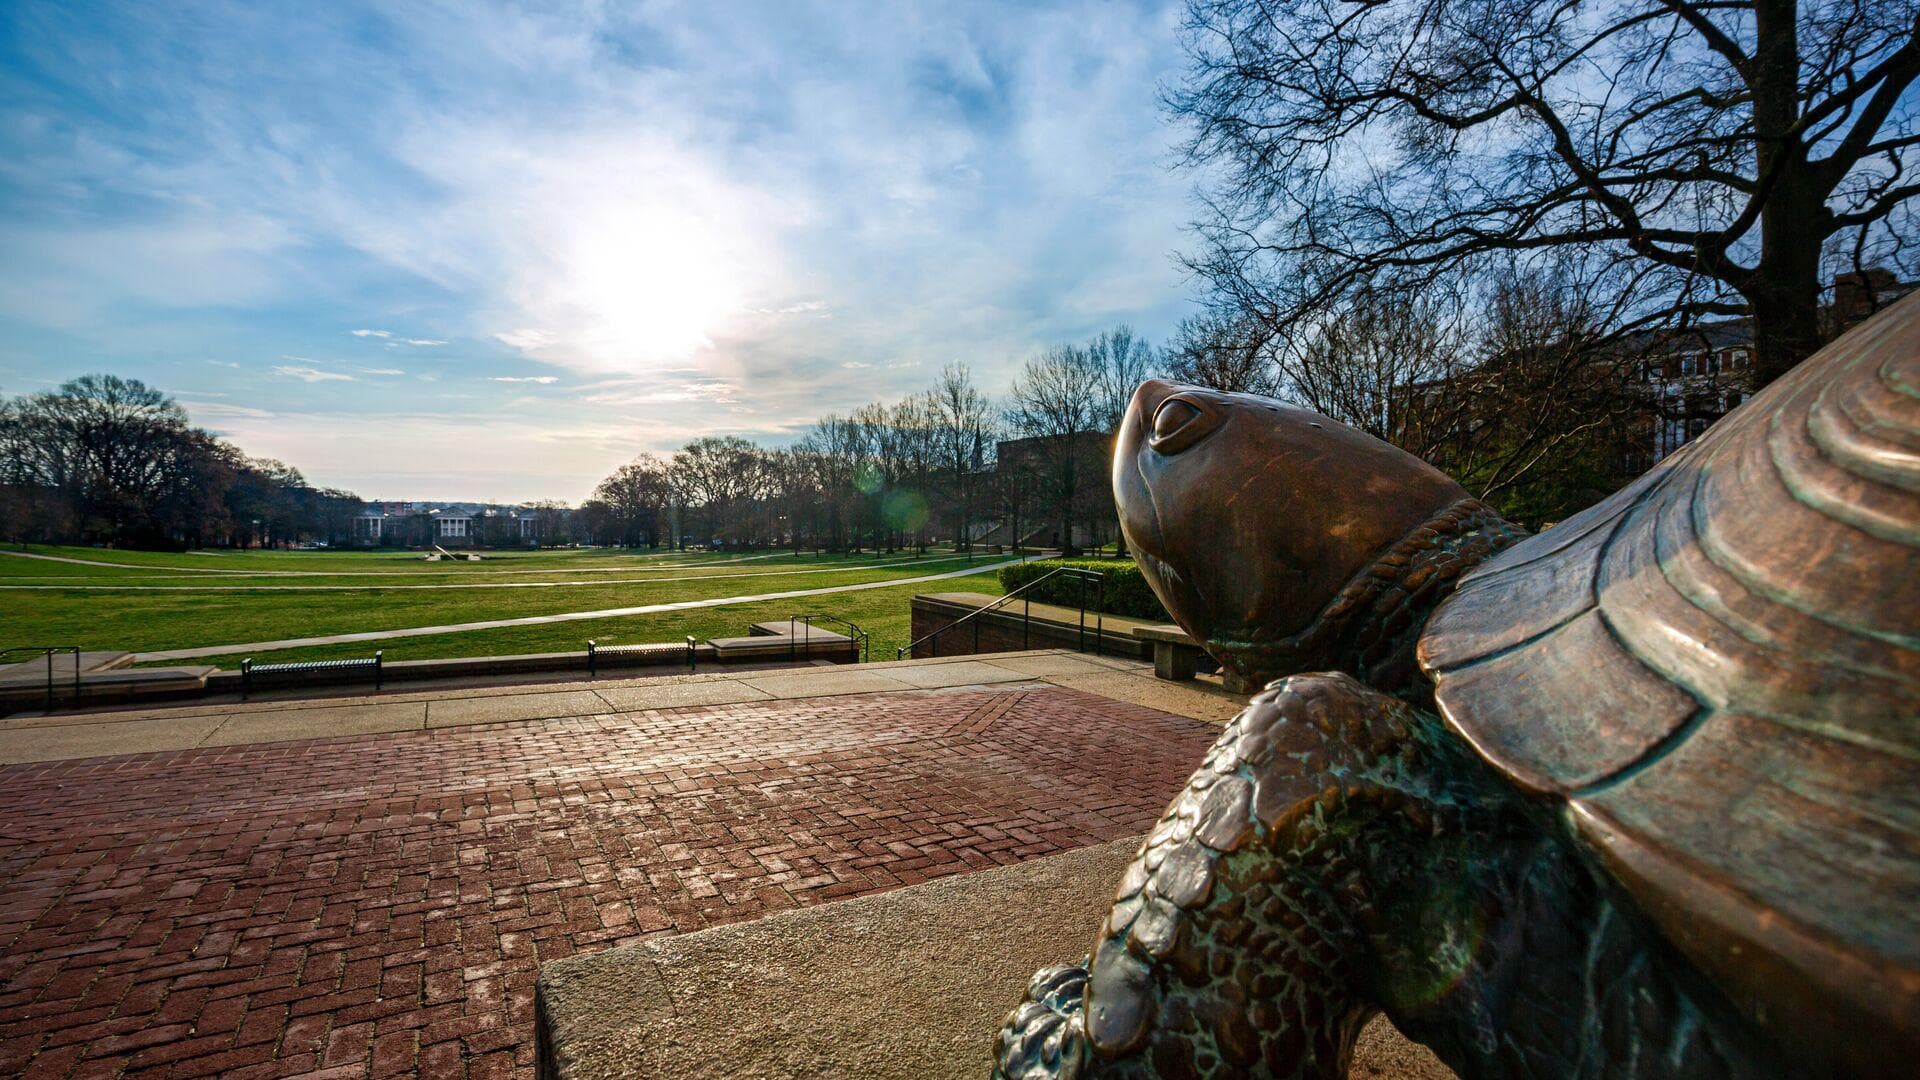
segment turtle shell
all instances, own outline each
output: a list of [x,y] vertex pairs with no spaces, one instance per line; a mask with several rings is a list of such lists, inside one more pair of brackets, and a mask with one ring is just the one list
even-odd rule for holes
[[1844,335],[1613,497],[1504,552],[1467,576],[1431,620],[1419,650],[1445,721],[1518,786],[1557,800],[1594,860],[1671,942],[1810,1069],[1867,1075],[1920,1059],[1920,295],[1913,295]]

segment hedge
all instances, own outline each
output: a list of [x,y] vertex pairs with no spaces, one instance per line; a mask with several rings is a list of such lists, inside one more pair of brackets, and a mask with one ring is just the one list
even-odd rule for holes
[[[1009,592],[1063,566],[1100,571],[1103,576],[1096,595],[1094,583],[1089,580],[1084,586],[1089,609],[1132,618],[1163,622],[1172,621],[1135,564],[1131,560],[1049,559],[1028,562],[1003,568],[997,574],[1000,585]],[[1026,594],[1035,601],[1078,608],[1083,586],[1079,578],[1063,574],[1048,581]]]

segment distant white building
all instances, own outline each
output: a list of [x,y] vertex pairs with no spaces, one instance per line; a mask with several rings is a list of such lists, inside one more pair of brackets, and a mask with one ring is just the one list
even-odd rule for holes
[[506,507],[475,503],[439,503],[404,501],[371,503],[353,519],[352,539],[357,545],[370,546],[424,547],[434,545],[450,548],[489,545],[535,544],[544,539],[543,515],[528,507]]

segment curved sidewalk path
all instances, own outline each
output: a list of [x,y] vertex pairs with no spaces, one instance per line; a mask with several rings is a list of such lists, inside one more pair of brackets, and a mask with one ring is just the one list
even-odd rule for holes
[[938,574],[819,588],[628,607],[378,631],[359,632],[290,639],[135,653],[136,662],[191,659],[247,652],[257,652],[430,635],[706,608],[918,584],[981,574],[1020,564],[1024,560],[1016,559]]

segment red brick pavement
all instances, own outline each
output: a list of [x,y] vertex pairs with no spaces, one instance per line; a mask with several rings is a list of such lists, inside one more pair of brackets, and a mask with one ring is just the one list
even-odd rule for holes
[[0,768],[0,1073],[40,1077],[344,1076],[525,1077],[532,1074],[532,995],[540,961],[1034,857],[1146,830],[1218,733],[1215,726],[1059,688],[1027,688],[901,693],[697,708],[59,762]]

